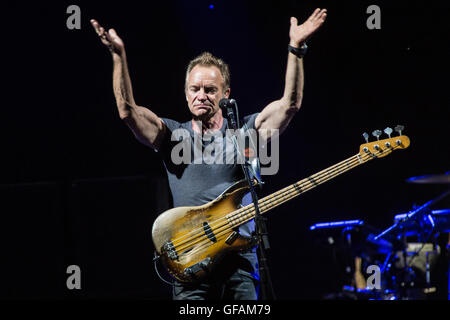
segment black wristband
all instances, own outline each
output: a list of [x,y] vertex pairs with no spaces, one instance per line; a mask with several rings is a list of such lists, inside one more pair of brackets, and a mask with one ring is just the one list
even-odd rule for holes
[[299,48],[294,47],[290,45],[288,45],[288,51],[292,53],[297,56],[297,57],[301,59],[306,54],[308,47],[306,44],[306,42],[304,42],[302,46]]

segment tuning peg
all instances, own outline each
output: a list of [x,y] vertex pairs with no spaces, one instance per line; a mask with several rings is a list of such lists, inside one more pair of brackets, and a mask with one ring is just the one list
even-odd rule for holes
[[395,131],[399,133],[399,136],[403,135],[402,134],[403,129],[404,131],[404,126],[402,125],[398,125],[394,128],[395,130]]
[[367,144],[369,142],[368,137],[369,139],[369,135],[365,132],[362,134]]
[[382,133],[380,130],[376,130],[372,132],[372,135],[376,137],[378,141]]
[[391,137],[391,135],[393,131],[393,129],[389,127],[388,127],[384,129],[384,133],[388,135],[389,137],[390,139]]

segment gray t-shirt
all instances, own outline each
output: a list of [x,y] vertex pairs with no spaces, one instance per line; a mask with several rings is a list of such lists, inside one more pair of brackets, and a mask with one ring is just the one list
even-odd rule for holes
[[[201,135],[192,129],[192,121],[182,123],[166,118],[161,118],[168,129],[158,152],[162,157],[167,174],[174,207],[185,206],[199,206],[214,200],[230,186],[244,177],[241,165],[235,161],[229,162],[230,144],[232,152],[236,152],[229,134],[226,132],[229,128],[227,119],[224,119],[222,128],[218,131],[211,135]],[[243,118],[241,122],[241,132],[251,129],[255,130],[255,119],[259,113],[255,113]],[[239,227],[239,233],[243,236],[250,237],[255,229],[254,219]],[[242,254],[251,260],[256,277],[257,269],[257,260],[253,251],[250,258],[248,254]],[[184,150],[190,150],[190,157],[183,159],[175,159],[173,157],[186,156],[182,150],[182,143],[186,143]],[[251,203],[251,196],[249,192],[243,199],[242,205],[247,205]],[[215,142],[223,147],[222,152],[214,146]],[[196,145],[198,151],[194,150]],[[176,148],[176,153],[172,151]]]

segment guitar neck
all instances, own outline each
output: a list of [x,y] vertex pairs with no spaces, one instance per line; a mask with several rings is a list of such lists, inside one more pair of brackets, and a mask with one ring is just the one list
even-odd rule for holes
[[[266,212],[296,197],[301,194],[314,188],[321,184],[334,178],[374,158],[369,155],[360,156],[362,155],[357,154],[330,167],[288,186],[259,200],[258,205],[261,214]],[[233,227],[238,226],[254,218],[256,213],[255,210],[253,203],[231,213],[227,217],[228,222]]]

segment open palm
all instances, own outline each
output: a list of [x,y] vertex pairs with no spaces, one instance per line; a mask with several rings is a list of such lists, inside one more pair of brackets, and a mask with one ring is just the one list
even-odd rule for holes
[[312,14],[303,24],[299,25],[297,20],[295,17],[291,17],[290,23],[291,22],[289,34],[290,39],[292,44],[297,46],[301,43],[305,41],[321,27],[325,20],[327,15],[327,10],[317,8]]
[[124,52],[124,44],[121,38],[119,37],[114,29],[109,29],[109,31],[106,31],[94,18],[90,21],[101,40],[104,45],[107,46],[112,53],[121,54]]

